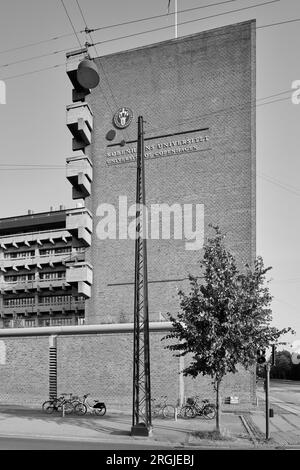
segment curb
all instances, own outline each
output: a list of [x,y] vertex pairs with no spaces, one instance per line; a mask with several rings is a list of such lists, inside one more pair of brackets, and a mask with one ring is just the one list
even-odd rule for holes
[[245,428],[249,435],[252,442],[253,442],[254,446],[257,446],[258,442],[255,436],[247,422],[247,421],[245,417],[246,416],[240,415],[239,416]]
[[183,445],[179,442],[172,443],[164,441],[146,441],[144,437],[133,437],[126,440],[121,440],[113,441],[112,439],[92,437],[66,436],[48,435],[34,434],[30,434],[14,433],[15,434],[9,433],[4,434],[0,433],[0,438],[22,439],[35,440],[52,440],[56,441],[79,442],[104,443],[108,443],[125,444],[141,442],[146,446],[150,447],[154,445],[164,446],[169,447],[180,447]]

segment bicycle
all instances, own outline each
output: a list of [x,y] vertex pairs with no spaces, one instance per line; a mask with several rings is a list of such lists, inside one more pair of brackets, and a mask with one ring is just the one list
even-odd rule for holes
[[183,406],[180,413],[181,417],[186,418],[195,418],[198,414],[198,416],[202,416],[207,419],[213,419],[216,415],[216,409],[214,404],[210,403],[208,399],[204,399],[200,402],[200,396],[196,396],[187,399],[187,404]]
[[[167,418],[171,418],[175,417],[175,407],[167,402],[168,397],[166,396],[161,396],[161,401],[159,402],[158,403],[156,398],[151,399],[151,410],[153,418],[156,417]],[[141,409],[142,414],[145,414],[145,408]]]
[[[74,410],[74,404],[77,399],[78,401],[78,396],[73,396],[71,392],[70,394],[62,394],[58,397],[50,400],[45,401],[42,405],[42,410],[46,412],[47,414],[51,414],[55,411],[62,411],[64,406],[64,413],[67,414],[71,414]],[[65,398],[66,395],[70,395],[68,399]]]
[[97,415],[98,416],[104,416],[106,412],[106,407],[104,402],[100,402],[99,400],[94,400],[94,405],[92,405],[88,402],[87,397],[91,394],[84,394],[83,397],[82,402],[80,399],[76,405],[75,404],[74,410],[77,415],[85,415],[88,411]]

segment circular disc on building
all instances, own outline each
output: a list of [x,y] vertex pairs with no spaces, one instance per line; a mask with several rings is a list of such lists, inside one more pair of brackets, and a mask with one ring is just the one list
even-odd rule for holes
[[131,122],[133,117],[133,113],[130,109],[126,107],[122,107],[115,113],[113,119],[114,125],[118,128],[123,129],[129,126]]
[[112,129],[108,131],[106,135],[106,139],[110,141],[111,141],[115,138],[116,132],[114,129]]

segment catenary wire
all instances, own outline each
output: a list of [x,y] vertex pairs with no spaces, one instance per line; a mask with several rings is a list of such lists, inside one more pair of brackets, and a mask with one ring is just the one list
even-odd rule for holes
[[[0,55],[5,53],[38,45],[48,42],[61,39],[61,38],[73,36],[74,33],[65,34],[40,41],[23,45],[0,51]],[[150,20],[157,17],[173,15],[175,13],[171,13],[167,15],[156,15],[158,16],[144,18],[127,22],[104,26],[92,29],[91,32],[97,31],[101,30],[115,27],[143,21]],[[292,23],[300,21],[300,17],[288,20],[282,20],[282,21],[265,25],[256,26],[256,30],[260,29]],[[224,2],[220,2],[213,4],[207,5],[200,7],[195,8],[197,9],[217,5]],[[77,31],[77,34],[86,33],[86,30]],[[189,10],[182,10],[177,13],[185,12]],[[117,40],[118,38],[114,39],[111,39],[111,41]],[[174,26],[173,25],[168,27],[170,28]],[[62,52],[64,52],[68,49],[66,49]],[[199,22],[201,19],[199,17]],[[142,34],[141,32],[137,34]]]
[[67,9],[64,3],[64,0],[61,0],[61,3],[63,7],[68,18],[73,30],[75,37],[76,37],[79,44],[80,48],[82,48],[82,46],[76,30],[72,21],[72,19],[71,19]]
[[[118,104],[111,87],[102,63],[103,62],[99,61],[100,66],[107,84],[109,90],[113,101],[116,108],[118,108]],[[86,31],[90,30],[89,29],[82,9],[80,5],[79,0],[76,0],[77,5],[84,23],[85,25]],[[105,98],[106,98],[104,93],[101,87],[99,81],[99,87],[104,97]],[[93,42],[93,38],[90,32],[86,34],[90,35],[89,36],[91,41]],[[99,55],[96,47],[94,44],[94,48],[97,56],[99,57]],[[129,140],[128,130],[124,130],[126,135],[128,140]],[[113,112],[110,106],[108,105],[109,109],[113,115]]]
[[[100,41],[95,42],[87,45],[95,48],[96,45],[109,43],[110,42],[137,36],[162,30],[168,29],[173,27],[173,25],[170,25],[162,27],[136,33],[132,33],[132,34]],[[231,11],[216,14],[201,18],[191,20],[183,22],[179,22],[178,25],[188,24],[189,23],[215,17],[220,16],[234,12],[265,5],[271,3],[276,2],[281,0],[270,0],[270,1],[255,5],[241,8],[242,9],[230,10]],[[56,54],[60,52],[67,52],[70,48],[66,49],[62,49],[62,50],[31,57],[23,59],[19,61],[12,62],[5,64],[0,65],[0,68],[9,66],[17,64],[23,62],[25,62],[45,57],[50,56]],[[90,30],[86,25],[86,31],[96,31],[97,29]],[[219,35],[227,34],[229,33],[220,33]],[[78,37],[77,38],[80,44]]]
[[[0,51],[0,54],[2,54],[13,51],[26,48],[31,47],[63,38],[73,36],[74,32],[72,33],[64,34],[47,39],[23,45]],[[175,13],[170,12],[169,14],[155,15],[155,16],[143,18],[126,22],[116,24],[112,25],[108,25],[91,30],[89,31],[97,31],[103,29],[107,29],[139,22],[155,19],[162,17],[174,15]],[[237,0],[229,0],[219,2],[194,8],[180,11],[177,13],[181,13],[192,10],[196,10],[209,7],[226,3],[232,2]],[[86,33],[86,30],[81,30],[75,32],[79,33]]]
[[[137,23],[142,21],[146,21],[160,18],[165,17],[169,17],[175,15],[175,12],[171,12],[169,13],[147,17],[135,20],[132,20],[120,23],[113,24],[95,28],[91,30],[93,32],[126,25]],[[237,0],[229,0],[231,1],[226,0],[228,1],[223,1],[215,3],[187,9],[184,9],[177,12],[177,14],[188,12],[205,8],[216,6],[223,4],[231,3],[234,1],[239,1]]]
[[[101,86],[99,82],[99,88],[104,99],[108,108],[113,115],[113,111],[104,92],[103,91]],[[84,23],[85,24],[85,28],[88,29],[88,27],[80,5],[78,1],[76,0],[77,5]],[[90,37],[92,40],[91,34]],[[95,51],[96,49],[94,45]]]
[[[206,17],[199,18],[182,22],[178,22],[178,26],[180,25],[184,25],[216,17],[241,11],[266,5],[279,1],[281,0],[269,0],[268,2],[260,3],[262,4],[257,4],[250,6],[244,7],[226,12],[218,13],[219,14],[210,15]],[[171,28],[173,28],[173,25],[169,25],[164,27],[156,28],[154,29],[132,34],[119,37],[101,41],[99,41],[93,44],[91,44],[91,46],[105,43],[117,40],[124,39],[131,37],[154,32],[163,30]]]

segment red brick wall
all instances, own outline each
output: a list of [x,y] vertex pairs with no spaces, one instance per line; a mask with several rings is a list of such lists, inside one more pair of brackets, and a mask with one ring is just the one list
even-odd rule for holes
[[[68,336],[57,338],[57,393],[70,393],[82,395],[90,392],[91,397],[106,402],[108,409],[131,410],[132,404],[132,334],[110,334],[106,335]],[[6,346],[6,364],[0,364],[0,404],[12,404],[38,407],[48,398],[49,388],[49,343],[48,338],[34,337],[32,338],[19,338],[3,339]],[[172,356],[171,352],[163,347],[168,343],[160,340],[164,335],[160,333],[151,333],[150,350],[151,387],[152,397],[159,399],[161,395],[168,395],[169,402],[176,404],[180,396],[180,380],[179,373],[181,366],[178,358]],[[225,377],[222,392],[222,397],[237,395],[241,401],[248,404],[254,402],[253,375],[248,372],[242,371],[238,374]],[[214,394],[211,384],[211,379],[202,376],[195,379],[184,378],[184,395],[188,397],[196,394],[214,400]]]
[[[227,235],[228,245],[241,263],[253,261],[255,254],[255,130],[254,124],[255,108],[255,23],[251,21],[156,44],[147,47],[102,57],[100,61],[110,85],[114,100],[103,76],[101,80],[101,88],[96,88],[87,98],[94,114],[93,144],[87,149],[93,163],[92,197],[86,201],[94,216],[94,230],[90,258],[94,268],[94,283],[86,314],[88,323],[102,323],[119,322],[121,318],[133,321],[134,240],[98,240],[97,227],[100,217],[96,215],[99,204],[106,203],[118,205],[118,196],[127,195],[129,206],[135,202],[136,163],[125,163],[107,166],[105,154],[114,150],[122,150],[122,147],[107,147],[106,133],[112,128],[113,113],[121,106],[127,106],[134,112],[132,124],[126,130],[118,130],[114,142],[137,139],[137,116],[142,115],[145,120],[145,137],[174,133],[209,127],[209,150],[145,160],[147,206],[154,203],[204,204],[205,236],[209,234],[207,227],[209,223],[218,224]],[[199,261],[202,251],[186,251],[184,240],[148,240],[149,300],[150,320],[155,321],[159,320],[159,312],[176,312],[178,305],[176,289],[182,287],[182,280],[190,273],[199,274]],[[174,139],[164,138],[150,142],[155,144]],[[109,109],[103,96],[111,104]]]

